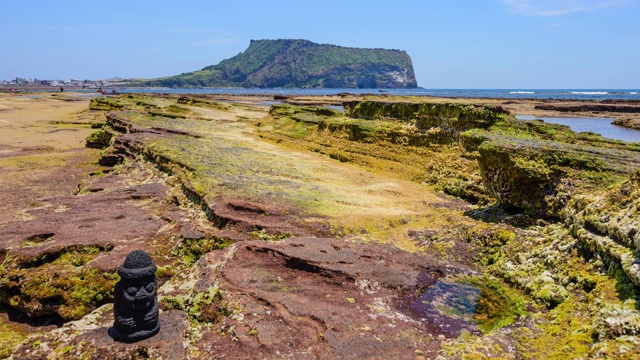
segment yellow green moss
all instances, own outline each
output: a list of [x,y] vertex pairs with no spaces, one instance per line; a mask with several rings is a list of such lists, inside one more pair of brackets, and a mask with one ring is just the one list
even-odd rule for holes
[[[269,117],[260,122],[261,136],[279,142],[285,139],[292,141],[303,140],[317,145],[312,150],[340,161],[353,163],[378,172],[390,173],[414,181],[433,184],[438,190],[473,201],[485,202],[489,200],[480,186],[480,174],[477,162],[465,155],[464,149],[455,144],[451,144],[451,137],[435,128],[427,131],[421,131],[415,124],[391,120],[379,121],[352,119],[336,114],[326,117],[319,117],[315,108],[287,106],[273,106]],[[315,120],[299,121],[305,111],[311,114]],[[297,145],[282,143],[286,145]]]
[[29,335],[33,335],[33,329],[26,325],[4,321],[4,313],[0,318],[0,358],[8,357],[12,352],[13,348],[20,344]]
[[184,265],[189,266],[193,264],[203,255],[216,249],[221,249],[233,243],[232,240],[213,237],[205,237],[201,239],[184,239],[172,249],[172,255],[177,256]]
[[467,277],[464,281],[477,287],[480,291],[474,317],[478,324],[478,327],[485,332],[489,332],[513,324],[516,319],[527,314],[528,314],[524,298],[514,290],[510,289],[497,279],[485,276],[483,277]]
[[[0,298],[1,301],[15,309],[26,313],[33,317],[57,315],[64,320],[75,320],[82,317],[100,305],[113,299],[113,289],[118,277],[113,273],[100,271],[96,269],[83,266],[94,257],[104,248],[94,246],[64,248],[55,253],[46,253],[32,259],[9,257],[1,271],[4,279],[0,284],[0,288],[4,294],[15,294]],[[43,307],[42,303],[48,303],[47,309]]]
[[188,295],[172,296],[165,296],[160,298],[160,302],[165,309],[177,309],[182,310],[188,313],[189,317],[192,321],[199,322],[215,323],[223,316],[232,314],[228,309],[228,305],[224,300],[223,291],[217,286],[211,286],[204,292],[193,292]]
[[105,98],[101,97],[99,98],[95,98],[91,99],[89,106],[89,110],[94,110],[105,111],[121,109],[123,105],[113,98]]

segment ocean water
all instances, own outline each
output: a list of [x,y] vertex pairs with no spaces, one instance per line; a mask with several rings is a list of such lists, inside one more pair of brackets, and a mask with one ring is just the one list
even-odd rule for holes
[[601,135],[606,138],[614,139],[629,142],[640,142],[640,130],[626,128],[618,126],[612,124],[612,119],[606,118],[563,117],[539,117],[527,115],[518,115],[517,118],[521,120],[528,120],[539,119],[549,123],[564,125],[569,126],[574,132],[583,132],[590,131]]
[[563,99],[586,100],[640,100],[640,89],[514,89],[392,89],[291,89],[277,88],[269,89],[257,88],[253,89],[237,88],[218,88],[184,89],[156,88],[132,89],[123,88],[118,91],[122,93],[134,92],[145,93],[204,94],[263,95],[267,94],[280,95],[333,95],[341,93],[364,94],[379,94],[386,93],[396,95],[429,96],[442,97],[489,98],[536,99]]

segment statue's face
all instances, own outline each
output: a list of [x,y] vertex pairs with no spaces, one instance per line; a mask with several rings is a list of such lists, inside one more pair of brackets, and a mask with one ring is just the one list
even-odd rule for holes
[[156,294],[156,283],[155,279],[148,279],[139,281],[134,280],[123,283],[123,296],[125,303],[135,310],[142,310],[151,307]]

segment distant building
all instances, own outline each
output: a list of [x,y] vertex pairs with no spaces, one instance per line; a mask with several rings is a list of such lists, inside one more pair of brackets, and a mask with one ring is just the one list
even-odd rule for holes
[[43,80],[34,78],[32,79],[28,79],[20,77],[16,77],[15,79],[7,80],[0,80],[0,85],[15,86],[76,86],[86,88],[95,88],[108,86],[113,84],[107,81],[97,81],[88,79],[84,80],[78,80],[72,78],[68,80],[62,80],[58,79],[52,80]]

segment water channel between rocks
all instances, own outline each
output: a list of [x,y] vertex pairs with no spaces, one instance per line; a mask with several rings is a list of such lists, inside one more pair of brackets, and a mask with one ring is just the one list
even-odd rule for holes
[[606,138],[615,139],[630,142],[640,142],[640,130],[630,129],[611,124],[612,119],[606,118],[565,117],[539,117],[528,115],[517,115],[517,119],[526,121],[530,120],[539,119],[549,123],[564,125],[569,126],[574,132],[583,132],[588,131],[599,134]]

